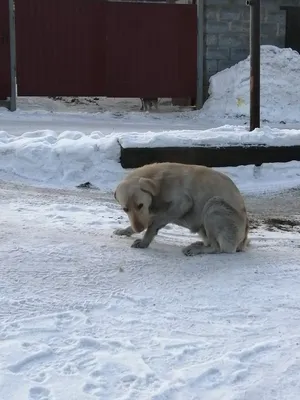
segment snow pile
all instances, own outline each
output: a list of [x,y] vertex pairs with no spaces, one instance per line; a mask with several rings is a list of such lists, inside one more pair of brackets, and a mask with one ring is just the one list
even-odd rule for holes
[[[201,143],[222,143],[222,136],[225,143],[238,141],[247,142],[249,134],[243,127],[236,128],[231,126],[205,131],[195,131],[185,132],[181,135],[177,132],[165,132],[161,133],[147,132],[136,132],[104,134],[98,131],[87,134],[76,131],[64,131],[60,133],[50,130],[40,130],[33,132],[26,132],[19,136],[0,131],[0,178],[7,180],[15,180],[57,187],[73,187],[88,181],[104,190],[112,190],[120,179],[127,173],[121,166],[119,162],[121,145],[125,147],[131,145],[137,147],[141,145],[159,145],[163,146],[182,145]],[[253,166],[242,166],[235,168],[221,168],[224,172],[228,173],[239,186],[246,191],[271,189],[275,187],[290,187],[300,183],[300,162],[294,162],[288,163],[264,165],[258,177],[253,175]],[[269,138],[270,143],[280,140],[294,142],[300,139],[300,131],[290,132],[267,129],[256,136],[258,144]]]
[[201,130],[172,130],[156,132],[149,131],[147,132],[129,132],[126,134],[119,135],[119,141],[122,147],[126,148],[131,147],[146,147],[150,148],[159,147],[193,147],[206,145],[209,146],[221,146],[244,145],[250,144],[255,145],[282,146],[287,146],[300,145],[300,129],[281,129],[266,127],[260,129],[256,129],[251,132],[244,126],[239,126],[226,125],[216,128]]
[[[291,49],[287,48],[282,49],[274,46],[265,45],[261,47],[261,118],[267,121],[278,122],[282,121],[287,122],[300,122],[300,116],[299,107],[300,101],[300,85],[298,84],[300,73],[300,57],[299,53]],[[250,106],[250,56],[248,58],[227,69],[220,72],[210,78],[209,97],[200,113],[217,117],[222,117],[227,116],[232,117],[249,116]]]
[[118,164],[120,151],[116,136],[113,134],[104,136],[99,132],[94,132],[88,135],[74,131],[65,131],[59,134],[51,130],[40,130],[42,131],[27,132],[19,136],[14,135],[10,135],[6,132],[0,132],[0,170],[5,173],[38,182],[53,184],[75,184],[90,180],[98,177],[101,181],[104,187],[112,180],[111,174],[114,182],[117,172],[121,170]]

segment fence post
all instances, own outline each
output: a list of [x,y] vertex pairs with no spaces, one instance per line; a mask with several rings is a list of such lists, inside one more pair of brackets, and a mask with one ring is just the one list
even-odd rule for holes
[[204,0],[197,0],[197,80],[196,103],[196,108],[199,109],[203,106],[203,71],[204,49]]
[[250,131],[260,127],[260,0],[247,0],[246,4],[250,6]]
[[10,51],[10,81],[11,87],[10,92],[11,90],[10,97],[10,111],[16,111],[16,46],[15,23],[15,9],[14,0],[9,0],[9,29]]

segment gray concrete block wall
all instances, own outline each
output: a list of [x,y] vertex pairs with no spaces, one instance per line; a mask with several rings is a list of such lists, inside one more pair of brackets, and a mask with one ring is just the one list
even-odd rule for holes
[[[208,88],[209,78],[217,72],[229,67],[246,58],[249,54],[249,36],[250,14],[250,7],[246,5],[246,0],[205,0],[204,13],[205,11],[205,49],[204,72],[204,84],[206,89]],[[285,41],[285,11],[280,9],[281,6],[300,5],[300,0],[264,0],[261,5],[261,43],[284,47]]]

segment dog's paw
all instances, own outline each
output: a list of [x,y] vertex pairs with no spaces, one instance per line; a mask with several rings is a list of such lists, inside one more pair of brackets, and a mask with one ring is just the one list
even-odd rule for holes
[[125,229],[120,228],[118,229],[117,229],[112,233],[119,236],[126,236],[130,237],[132,234],[132,233],[129,229],[125,228]]
[[136,239],[131,246],[133,248],[146,248],[149,246],[145,243],[144,243],[142,239]]
[[182,252],[185,256],[190,256],[188,257],[193,256],[195,255],[195,254],[193,250],[193,249],[188,248],[184,248],[183,247]]
[[189,256],[193,256],[204,253],[203,252],[203,248],[205,247],[203,242],[195,242],[190,245],[183,248],[182,251],[184,255]]

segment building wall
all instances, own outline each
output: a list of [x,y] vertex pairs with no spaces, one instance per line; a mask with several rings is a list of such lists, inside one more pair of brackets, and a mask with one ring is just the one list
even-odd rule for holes
[[[249,35],[250,13],[250,7],[246,5],[246,0],[205,0],[205,49],[204,74],[204,84],[207,90],[209,77],[217,72],[229,67],[246,58],[249,54]],[[263,0],[261,3],[261,44],[266,44],[275,45],[279,47],[284,47],[285,43],[285,35],[286,13],[284,10],[280,10],[280,6],[300,6],[300,0]]]

